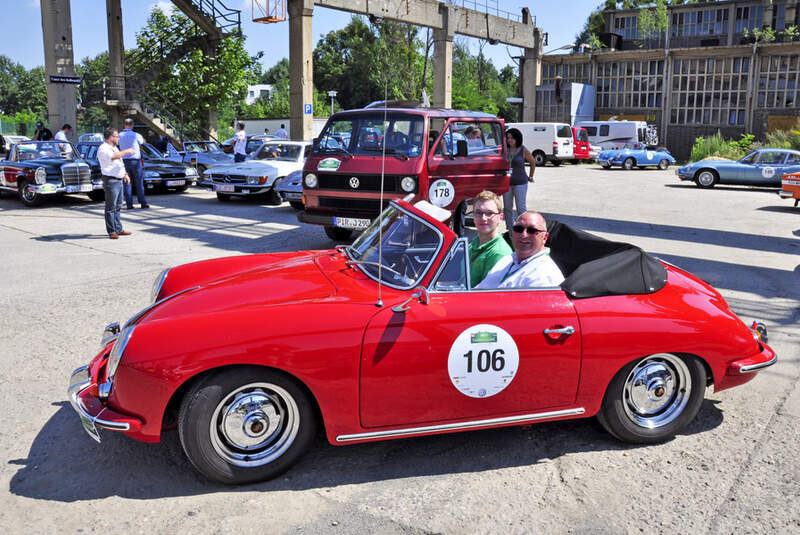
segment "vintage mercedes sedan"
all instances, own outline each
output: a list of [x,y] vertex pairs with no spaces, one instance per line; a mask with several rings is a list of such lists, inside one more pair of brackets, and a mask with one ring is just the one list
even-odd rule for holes
[[[93,172],[89,163],[81,158],[77,151],[69,142],[44,141],[23,141],[12,146],[7,159],[0,161],[0,190],[17,194],[25,206],[33,207],[42,204],[47,196],[71,193],[89,193],[93,191]],[[95,173],[95,179],[99,179],[99,167]]]
[[637,144],[628,144],[624,149],[614,149],[601,151],[597,158],[597,162],[601,167],[608,168],[615,166],[619,166],[623,169],[630,170],[635,167],[642,168],[650,166],[655,166],[662,170],[665,170],[677,161],[665,147],[646,148],[643,144],[635,143]]
[[630,244],[610,242],[551,220],[549,252],[567,278],[560,287],[477,289],[470,287],[468,242],[442,223],[452,214],[423,200],[410,206],[411,196],[392,203],[351,245],[335,249],[229,257],[186,264],[163,271],[153,285],[151,304],[124,322],[107,325],[98,355],[73,372],[67,392],[86,432],[99,442],[101,430],[114,430],[140,441],[159,442],[165,430],[177,428],[184,452],[196,468],[208,478],[225,483],[241,483],[273,478],[297,462],[321,427],[330,443],[336,445],[596,416],[612,435],[629,443],[650,444],[669,440],[697,416],[708,385],[719,391],[744,384],[777,360],[762,325],[746,326],[714,288],[677,267],[662,262]]
[[182,150],[178,151],[171,143],[167,143],[167,151],[164,158],[174,161],[181,162],[196,168],[200,177],[205,170],[216,165],[231,163],[233,160],[233,156],[225,153],[218,142],[214,141],[187,141],[182,144]]
[[244,162],[216,166],[203,173],[203,185],[212,187],[220,201],[228,201],[233,196],[247,196],[260,195],[266,197],[269,204],[280,204],[283,200],[275,188],[286,176],[295,171],[301,170],[311,150],[311,143],[299,141],[271,141],[261,145],[258,150],[250,154]]
[[800,171],[800,151],[785,149],[758,149],[737,161],[729,160],[705,160],[694,162],[678,168],[675,172],[679,179],[683,181],[694,181],[699,188],[712,188],[717,184],[746,185],[768,187],[780,187],[782,175]]

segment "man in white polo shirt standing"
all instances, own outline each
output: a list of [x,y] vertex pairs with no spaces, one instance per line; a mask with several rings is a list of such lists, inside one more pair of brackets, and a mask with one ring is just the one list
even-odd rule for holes
[[110,239],[117,239],[121,235],[130,235],[131,232],[123,230],[120,217],[123,199],[123,183],[128,184],[130,180],[125,170],[122,158],[134,153],[132,149],[128,149],[120,151],[117,146],[119,138],[118,131],[112,128],[106,128],[104,132],[105,142],[98,148],[97,157],[100,165],[105,195],[105,224]]

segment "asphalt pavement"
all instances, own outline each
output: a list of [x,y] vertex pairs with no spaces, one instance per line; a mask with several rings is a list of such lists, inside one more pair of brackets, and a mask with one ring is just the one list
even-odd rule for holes
[[718,187],[707,191],[679,181],[671,170],[602,170],[596,165],[539,168],[527,194],[530,209],[612,239],[631,242],[715,285],[743,320],[763,319],[780,361],[744,386],[717,393],[710,387],[697,419],[672,441],[658,446],[632,446],[613,439],[592,419],[337,447],[329,445],[320,434],[310,452],[288,473],[273,481],[235,488],[211,483],[195,472],[183,455],[176,432],[167,432],[161,444],[142,444],[108,431],[99,445],[87,436],[65,397],[69,374],[97,353],[102,328],[111,321],[122,321],[147,304],[152,281],[164,267],[219,256],[332,247],[321,228],[300,224],[288,204],[276,207],[239,199],[220,204],[212,193],[196,188],[182,194],[149,195],[150,210],[122,210],[123,225],[134,234],[110,241],[105,234],[102,205],[75,194],[30,210],[4,192],[0,198],[0,306],[3,322],[0,332],[0,401],[5,408],[0,444],[6,460],[0,466],[0,525],[5,532],[48,533],[590,533],[800,533],[800,472],[796,444],[800,431],[800,210],[768,188]]

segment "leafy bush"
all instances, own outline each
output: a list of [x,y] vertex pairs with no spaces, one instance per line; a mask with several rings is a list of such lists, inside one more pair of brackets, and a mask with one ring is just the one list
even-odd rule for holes
[[740,140],[728,140],[724,139],[718,130],[717,133],[709,137],[700,137],[696,138],[691,154],[690,161],[697,161],[710,158],[738,159],[748,153],[754,140],[754,136],[750,134],[742,134]]

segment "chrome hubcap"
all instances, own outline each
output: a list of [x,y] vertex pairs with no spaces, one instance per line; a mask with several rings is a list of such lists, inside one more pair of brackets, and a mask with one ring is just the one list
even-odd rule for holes
[[712,174],[708,172],[704,172],[699,175],[698,180],[702,185],[707,186],[712,184],[714,180],[714,178]]
[[234,465],[252,467],[266,464],[278,458],[289,448],[296,438],[299,426],[299,410],[293,397],[284,389],[276,385],[268,383],[253,383],[241,387],[227,395],[216,407],[210,423],[210,434],[213,447],[226,461]]
[[667,425],[676,419],[682,412],[687,403],[691,393],[691,377],[687,366],[680,358],[669,354],[658,354],[646,358],[639,362],[629,375],[624,386],[623,406],[628,417],[636,424],[648,428],[655,428]]

